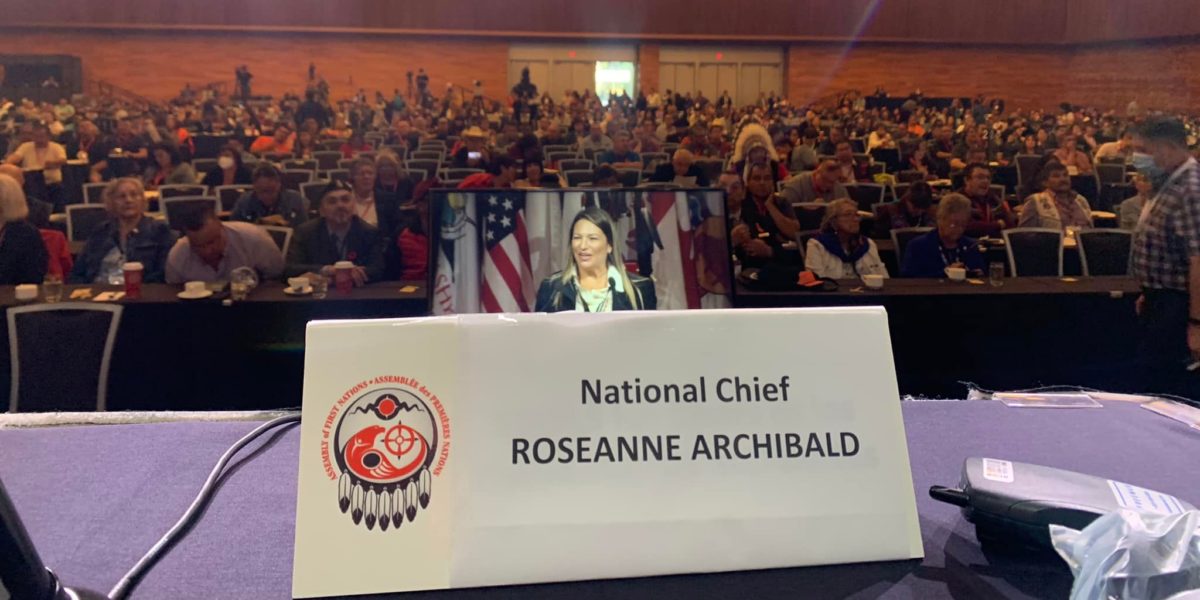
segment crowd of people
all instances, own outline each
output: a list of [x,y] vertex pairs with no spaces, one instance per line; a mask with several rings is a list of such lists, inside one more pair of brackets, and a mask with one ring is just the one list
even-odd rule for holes
[[[125,261],[143,262],[146,282],[225,279],[236,266],[253,266],[266,278],[315,272],[328,275],[337,261],[354,262],[356,283],[421,276],[428,264],[428,190],[445,185],[436,170],[414,177],[405,167],[412,152],[434,143],[445,150],[445,166],[479,170],[451,184],[460,188],[561,187],[567,184],[554,149],[564,149],[591,165],[591,187],[619,187],[622,170],[644,170],[645,180],[665,185],[725,187],[733,252],[742,265],[801,264],[823,278],[887,274],[874,241],[861,232],[859,205],[848,198],[848,183],[904,180],[908,191],[880,211],[887,227],[934,226],[930,239],[911,244],[898,274],[925,277],[947,264],[979,269],[971,249],[976,238],[1019,225],[1075,230],[1093,225],[1089,202],[1071,187],[1071,175],[1088,174],[1105,161],[1137,168],[1136,195],[1120,206],[1121,226],[1132,227],[1162,175],[1141,167],[1133,150],[1131,129],[1147,115],[1134,104],[1120,112],[1064,105],[1057,110],[1011,109],[998,100],[930,101],[916,93],[899,102],[852,92],[824,105],[800,106],[771,94],[748,106],[736,106],[726,93],[716,98],[651,89],[611,94],[606,106],[589,89],[553,98],[524,77],[506,100],[496,100],[451,84],[439,99],[432,94],[423,68],[407,89],[330,101],[328,88],[310,66],[308,90],[273,100],[252,99],[240,82],[237,98],[185,89],[178,98],[160,105],[141,105],[102,98],[77,97],[50,103],[0,101],[0,149],[9,169],[3,186],[0,284],[39,280],[55,260],[44,248],[25,253],[29,269],[10,268],[16,246],[36,239],[15,223],[30,223],[29,230],[48,229],[48,215],[64,208],[63,166],[86,163],[88,180],[108,183],[102,198],[112,218],[94,233],[64,276],[75,282],[115,282]],[[146,191],[173,184],[249,185],[225,222],[212,209],[185,216],[179,233],[147,215]],[[348,180],[331,181],[313,203],[284,185],[279,161],[308,158],[332,146],[353,161]],[[994,168],[1013,163],[1018,155],[1040,156],[1037,177],[1023,184],[1014,199],[991,188]],[[199,173],[193,163],[199,134],[231,134],[213,166]],[[820,229],[798,248],[796,202],[826,205]],[[258,225],[292,227],[296,232],[286,257]],[[894,150],[897,159],[888,173],[870,157],[875,150]],[[1194,149],[1200,120],[1177,114]],[[22,185],[21,174],[40,173],[39,186]],[[721,163],[719,179],[699,164]]]

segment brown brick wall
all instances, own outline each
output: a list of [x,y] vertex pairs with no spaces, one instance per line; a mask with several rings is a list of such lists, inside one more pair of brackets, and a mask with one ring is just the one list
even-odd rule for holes
[[199,84],[225,79],[232,86],[234,68],[246,63],[254,76],[252,86],[253,92],[276,95],[304,90],[308,63],[315,60],[319,73],[330,83],[335,97],[352,95],[360,86],[372,94],[377,90],[390,94],[393,89],[405,87],[405,71],[424,67],[430,75],[430,88],[439,95],[448,82],[469,87],[476,78],[483,82],[485,95],[496,98],[507,92],[508,42],[497,40],[438,39],[285,34],[79,33],[75,34],[10,32],[0,37],[0,53],[29,54],[67,54],[81,56],[85,80],[104,80],[159,100],[175,96],[186,83]]
[[651,43],[644,43],[638,46],[638,63],[637,68],[639,89],[647,93],[652,89],[659,89],[660,57],[660,45]]

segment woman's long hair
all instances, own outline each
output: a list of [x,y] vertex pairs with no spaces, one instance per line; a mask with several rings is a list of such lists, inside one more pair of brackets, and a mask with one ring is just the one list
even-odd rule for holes
[[[628,298],[632,307],[636,310],[643,308],[640,296],[628,276],[621,256],[620,245],[614,238],[614,227],[611,219],[605,211],[597,207],[591,206],[583,209],[576,214],[570,226],[568,242],[573,236],[574,228],[579,221],[586,220],[599,228],[605,236],[612,250],[607,256],[607,265],[614,267],[620,274],[625,294]],[[564,286],[574,285],[578,278],[573,249],[573,244],[568,243],[566,248],[568,265],[562,272],[559,279]],[[559,300],[556,296],[555,303]]]

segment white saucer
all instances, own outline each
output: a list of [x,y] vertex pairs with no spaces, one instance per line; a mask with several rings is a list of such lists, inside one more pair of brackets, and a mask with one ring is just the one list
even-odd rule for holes
[[293,291],[291,287],[285,287],[283,291],[286,295],[297,296],[302,296],[311,294],[313,291],[311,284],[297,291]]
[[209,297],[213,295],[212,291],[207,289],[195,294],[186,291],[182,291],[177,294],[177,298],[188,300],[201,299]]

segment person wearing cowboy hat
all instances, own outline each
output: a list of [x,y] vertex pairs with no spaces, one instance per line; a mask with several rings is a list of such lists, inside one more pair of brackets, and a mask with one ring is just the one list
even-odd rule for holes
[[462,132],[461,136],[463,143],[453,156],[453,165],[457,168],[475,168],[487,170],[492,158],[486,146],[487,133],[477,126],[472,126]]

